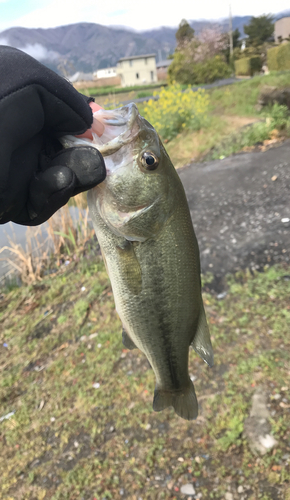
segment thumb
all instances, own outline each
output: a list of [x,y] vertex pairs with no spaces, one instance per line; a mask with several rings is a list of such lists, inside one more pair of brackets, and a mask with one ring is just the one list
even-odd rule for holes
[[18,222],[20,223],[34,226],[43,223],[48,219],[60,208],[67,203],[70,197],[73,196],[76,182],[76,175],[68,167],[58,166],[53,166],[46,170],[46,171],[35,174],[29,186],[29,194],[26,209],[28,220]]
[[63,150],[55,156],[51,163],[51,166],[61,165],[70,169],[75,175],[74,183],[75,183],[73,194],[74,195],[92,188],[104,180],[106,176],[106,170],[103,158],[100,152],[95,148],[88,146],[79,146],[81,147],[70,148]]
[[103,158],[99,151],[94,148],[87,146],[83,147],[70,148],[60,152],[52,161],[49,168],[44,171],[35,174],[29,186],[29,194],[25,214],[23,214],[23,220],[16,221],[21,224],[26,224],[32,226],[40,224],[44,222],[48,219],[60,208],[67,203],[70,197],[94,187],[105,179],[106,175],[106,171]]

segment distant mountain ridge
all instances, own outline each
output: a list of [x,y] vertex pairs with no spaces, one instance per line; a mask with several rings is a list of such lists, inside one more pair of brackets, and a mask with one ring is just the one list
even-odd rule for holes
[[[106,67],[115,66],[119,58],[147,53],[156,53],[157,59],[164,59],[175,50],[175,35],[177,28],[161,27],[157,29],[140,32],[118,27],[109,27],[91,23],[78,23],[69,25],[47,29],[32,29],[17,27],[8,29],[0,33],[0,44],[10,45],[24,50],[47,66],[61,74],[71,75],[77,71],[90,72]],[[223,31],[228,31],[228,20],[216,21],[199,21],[189,21],[197,34],[205,27],[212,25],[219,25]],[[251,16],[237,17],[233,18],[233,29],[238,28],[243,36],[243,26],[249,22]]]

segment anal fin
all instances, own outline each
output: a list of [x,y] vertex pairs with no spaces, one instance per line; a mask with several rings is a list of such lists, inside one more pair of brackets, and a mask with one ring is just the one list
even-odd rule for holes
[[122,332],[122,340],[124,347],[131,350],[137,348],[136,346],[127,333],[123,327]]
[[210,334],[206,318],[203,304],[201,304],[200,314],[199,316],[197,330],[194,338],[191,344],[193,348],[200,357],[211,367],[213,366],[214,362],[214,357],[213,350],[210,337]]

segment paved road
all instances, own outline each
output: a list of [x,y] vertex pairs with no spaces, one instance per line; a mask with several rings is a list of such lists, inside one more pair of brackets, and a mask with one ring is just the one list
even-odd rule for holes
[[227,273],[246,267],[260,269],[267,263],[289,262],[290,258],[290,140],[279,146],[265,152],[239,154],[225,159],[199,164],[193,163],[179,171],[180,177],[184,185],[189,204],[194,225],[200,248],[202,272],[214,272],[217,286],[222,288],[222,277]]
[[[247,267],[260,269],[267,263],[290,262],[290,140],[277,147],[264,152],[239,154],[228,158],[199,164],[193,163],[179,170],[180,177],[184,185],[194,225],[200,248],[202,272],[212,272],[216,276],[212,289],[223,290],[223,278],[225,274]],[[14,225],[14,229],[21,230],[21,237],[24,236],[24,227]],[[21,239],[17,233],[17,240]]]

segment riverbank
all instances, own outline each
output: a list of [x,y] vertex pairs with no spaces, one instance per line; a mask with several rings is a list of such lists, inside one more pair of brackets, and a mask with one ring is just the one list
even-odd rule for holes
[[[88,500],[95,499],[175,499],[284,500],[290,498],[290,398],[289,332],[290,310],[289,302],[290,284],[289,249],[289,229],[286,221],[289,205],[290,148],[286,143],[276,149],[263,153],[247,153],[219,161],[189,166],[179,172],[185,187],[200,247],[203,275],[203,296],[215,352],[215,366],[210,370],[191,350],[189,358],[190,376],[194,382],[199,403],[199,418],[191,423],[178,418],[171,409],[158,413],[153,412],[154,375],[144,355],[138,350],[129,351],[122,346],[120,321],[116,313],[111,288],[96,240],[92,240],[78,253],[73,253],[40,282],[0,292],[0,371],[0,436],[1,498],[18,499]],[[266,425],[261,436],[269,446],[261,453],[254,451],[256,445],[249,430],[256,397],[262,398]]]

